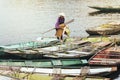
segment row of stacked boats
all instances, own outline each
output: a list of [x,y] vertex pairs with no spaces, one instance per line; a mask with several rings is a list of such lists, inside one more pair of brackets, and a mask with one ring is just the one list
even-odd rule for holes
[[[69,38],[64,41],[66,42],[61,43],[61,42],[54,38],[41,38],[41,39],[29,42],[20,43],[1,46],[0,47],[0,70],[6,72],[2,74],[9,76],[14,73],[8,74],[6,71],[24,73],[29,74],[33,74],[40,73],[38,74],[59,75],[65,75],[65,77],[69,76],[72,77],[76,77],[76,76],[84,78],[83,80],[89,80],[88,77],[97,80],[109,80],[109,78],[102,78],[105,76],[116,71],[120,63],[120,47],[117,42],[114,42],[113,37],[111,40],[111,37],[89,37],[87,38]],[[19,79],[19,77],[14,75],[15,78]],[[99,77],[92,77],[94,76],[101,76]],[[85,76],[87,77],[82,77]]]

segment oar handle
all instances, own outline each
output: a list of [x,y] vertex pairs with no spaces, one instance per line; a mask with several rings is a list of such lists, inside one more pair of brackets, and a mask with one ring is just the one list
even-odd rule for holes
[[56,28],[51,28],[53,29],[50,29],[42,33],[43,34],[44,34],[55,29]]
[[63,24],[67,24],[66,25],[74,21],[74,19],[71,20]]

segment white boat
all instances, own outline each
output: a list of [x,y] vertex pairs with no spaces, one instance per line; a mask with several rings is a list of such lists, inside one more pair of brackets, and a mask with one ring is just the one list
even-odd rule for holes
[[[74,69],[70,68],[72,69],[65,68],[67,69],[63,68],[65,69],[59,68],[33,68],[24,67],[20,68],[21,73],[22,72],[25,72],[32,73],[30,72],[35,73],[49,74],[61,74],[68,75],[77,76],[81,74],[82,73],[83,73],[81,68],[72,68]],[[92,75],[105,73],[109,73],[117,70],[117,67],[95,67],[93,68],[89,68],[89,70],[88,75]]]
[[102,67],[98,66],[93,66],[95,67],[91,66],[82,66],[84,67],[79,66],[75,66],[61,67],[54,67],[50,68],[40,67],[31,67],[27,66],[29,67],[24,67],[10,66],[0,66],[1,71],[2,70],[13,71],[17,71],[27,73],[36,73],[49,75],[58,74],[62,74],[68,76],[79,76],[81,74],[86,74],[87,73],[89,75],[94,75],[98,76],[96,75],[103,76],[107,75],[115,71],[117,71],[117,67],[115,66],[108,67],[106,66],[100,66]]

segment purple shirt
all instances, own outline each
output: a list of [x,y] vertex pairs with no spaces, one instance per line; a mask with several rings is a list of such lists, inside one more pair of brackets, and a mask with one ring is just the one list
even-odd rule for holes
[[55,23],[55,28],[59,28],[59,25],[64,23],[65,22],[65,18],[62,16],[63,17],[60,16],[57,20],[56,25]]

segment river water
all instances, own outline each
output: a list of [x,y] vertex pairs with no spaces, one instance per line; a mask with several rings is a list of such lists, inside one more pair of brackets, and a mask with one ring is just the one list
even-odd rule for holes
[[52,28],[53,28],[59,13],[62,12],[64,12],[66,16],[66,21],[68,21],[71,19],[75,19],[75,21],[73,23],[69,24],[68,25],[71,31],[71,35],[69,36],[76,37],[85,37],[89,35],[84,31],[89,27],[97,26],[99,25],[107,22],[116,21],[120,20],[120,14],[118,13],[112,13],[104,14],[106,13],[98,14],[92,16],[88,14],[97,10],[95,10],[90,8],[87,6],[92,6],[96,5],[101,6],[120,6],[120,0],[0,0],[0,45],[3,45],[16,43],[30,41],[34,40],[38,37],[42,36],[47,37],[55,37],[55,30],[54,30],[43,35],[41,33]]

